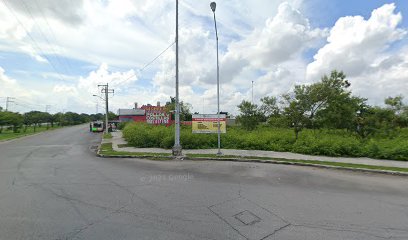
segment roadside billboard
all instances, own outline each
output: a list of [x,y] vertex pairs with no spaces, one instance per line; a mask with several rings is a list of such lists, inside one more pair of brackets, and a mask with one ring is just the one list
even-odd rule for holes
[[[196,114],[192,115],[192,133],[218,133],[218,121],[217,114]],[[220,114],[220,132],[222,133],[226,133],[226,115],[224,114]]]
[[156,124],[154,125],[161,124],[169,124],[170,116],[171,115],[167,112],[167,108],[165,107],[147,106],[143,106],[145,107],[141,107],[145,110],[146,116],[146,122],[149,124]]

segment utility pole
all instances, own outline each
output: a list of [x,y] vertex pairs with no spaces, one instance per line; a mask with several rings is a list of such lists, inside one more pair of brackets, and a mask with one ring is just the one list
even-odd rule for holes
[[[45,108],[45,113],[48,113],[49,109],[50,109],[51,105],[46,105]],[[49,122],[48,120],[46,124],[47,128],[48,130],[49,128]]]
[[211,10],[213,11],[216,39],[217,60],[217,114],[218,136],[218,150],[217,155],[222,155],[221,148],[221,141],[220,120],[220,108],[219,104],[220,100],[220,92],[219,73],[219,52],[218,33],[216,20],[215,13],[216,8],[216,4],[215,2],[211,2],[210,5]]
[[9,103],[13,103],[15,101],[11,100],[16,98],[11,97],[7,97],[6,100],[6,110],[4,111],[8,111],[9,105]]
[[51,105],[46,105],[45,107],[45,111],[47,114],[50,109]]
[[176,34],[175,38],[176,48],[176,97],[175,102],[176,100],[175,119],[175,143],[173,147],[172,152],[173,156],[178,157],[182,155],[182,147],[180,144],[180,116],[179,95],[179,81],[178,60],[178,0],[176,0]]
[[98,85],[98,87],[103,87],[101,91],[101,93],[105,93],[105,99],[104,99],[106,104],[106,108],[105,121],[105,133],[108,133],[108,115],[109,111],[108,104],[108,94],[110,93],[114,93],[114,89],[109,89],[108,84],[108,83],[105,85]]

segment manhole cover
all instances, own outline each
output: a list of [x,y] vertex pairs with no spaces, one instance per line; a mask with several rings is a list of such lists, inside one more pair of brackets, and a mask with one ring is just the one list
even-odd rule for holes
[[257,216],[251,212],[247,210],[244,211],[239,213],[234,216],[237,219],[246,225],[251,225],[255,223],[260,221],[261,219]]
[[288,224],[279,217],[271,212],[246,199],[238,198],[237,199],[229,201],[209,207],[209,209],[230,226],[248,240],[258,240],[263,239],[269,236],[279,229]]

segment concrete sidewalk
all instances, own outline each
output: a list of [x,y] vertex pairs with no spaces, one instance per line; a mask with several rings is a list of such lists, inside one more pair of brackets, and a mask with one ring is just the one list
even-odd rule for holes
[[[226,149],[222,149],[221,152],[225,155],[231,156],[252,157],[265,157],[281,159],[309,160],[313,160],[335,162],[348,163],[369,165],[378,166],[397,167],[404,168],[408,168],[408,161],[381,160],[377,159],[365,158],[332,157],[307,155],[288,152],[263,151],[259,150],[244,150]],[[119,148],[118,145],[127,143],[122,136],[122,132],[118,131],[119,132],[112,132],[112,139],[103,139],[102,143],[108,142],[112,142],[113,151],[132,152],[157,153],[172,153],[172,149],[150,148],[143,148],[125,147]],[[183,154],[216,154],[218,149],[207,149],[187,150],[183,150]]]

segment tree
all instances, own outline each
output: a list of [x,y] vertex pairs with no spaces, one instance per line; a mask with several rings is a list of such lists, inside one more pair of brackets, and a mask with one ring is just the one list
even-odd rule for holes
[[359,105],[364,99],[353,97],[347,89],[351,84],[346,79],[346,75],[342,72],[334,71],[331,72],[330,76],[324,75],[320,82],[309,85],[296,85],[293,94],[287,94],[283,96],[285,106],[284,109],[284,115],[289,122],[290,126],[294,128],[295,135],[297,140],[300,131],[305,127],[314,128],[324,126],[334,128],[352,128],[353,124]]
[[[79,116],[79,122],[74,123],[76,124],[85,123],[87,122],[90,122],[90,117],[89,115],[85,113],[81,113]],[[109,119],[111,111],[110,113],[109,111],[108,118]]]
[[13,127],[13,132],[15,132],[19,131],[18,129],[20,128],[23,123],[23,117],[22,115],[18,113],[12,112],[11,115],[11,119],[10,123]]
[[80,114],[72,112],[66,112],[64,115],[64,124],[69,125],[74,125],[86,122],[86,114],[81,116]]
[[101,120],[101,122],[104,118],[104,114],[100,113],[96,113],[98,114],[91,114],[90,116],[90,120],[93,121]]
[[8,121],[7,119],[6,112],[0,112],[0,134],[1,134],[3,130],[3,126],[7,126]]
[[284,115],[286,120],[290,127],[294,129],[295,137],[296,141],[298,139],[298,135],[309,122],[310,120],[306,113],[310,110],[311,106],[310,102],[308,99],[308,91],[306,86],[301,86],[297,85],[295,88],[294,94],[287,94],[283,95],[283,100],[286,105],[284,108]]
[[401,95],[394,97],[389,97],[384,100],[384,103],[397,114],[400,114],[403,109],[404,105],[402,101],[403,100],[403,96]]
[[243,100],[238,106],[240,113],[237,117],[237,121],[241,124],[244,129],[249,130],[254,130],[259,124],[263,117],[262,113],[259,110],[257,105],[252,103],[248,101]]
[[403,101],[403,97],[404,96],[400,95],[399,96],[386,98],[384,102],[389,110],[391,110],[394,114],[392,121],[394,123],[395,127],[408,127],[408,106],[404,105]]
[[316,121],[319,126],[322,127],[334,129],[347,129],[354,132],[355,123],[358,111],[360,110],[360,106],[365,103],[367,99],[352,96],[347,93],[336,96],[332,99],[325,109],[323,109],[316,114]]
[[116,120],[118,117],[116,114],[110,111],[109,110],[108,116],[108,120]]
[[7,111],[3,112],[0,112],[0,133],[2,132],[3,128],[3,126],[11,126],[13,130],[13,132],[18,132],[18,130],[21,126],[23,123],[23,118],[21,114],[13,112]]
[[40,125],[40,123],[42,123],[44,119],[44,116],[42,112],[38,111],[31,111],[26,113],[25,112],[23,119],[24,123],[29,125],[33,125],[34,129],[34,133],[36,131],[36,127]]
[[269,119],[269,118],[274,116],[278,116],[280,112],[280,110],[277,104],[277,98],[275,97],[269,97],[267,96],[260,99],[262,103],[262,104],[259,109],[262,114],[265,118],[265,120]]
[[[192,119],[191,108],[191,104],[187,103],[185,103],[182,101],[179,102],[180,110],[180,121],[191,121]],[[176,101],[175,97],[170,97],[171,102],[167,102],[165,106],[169,112],[175,111],[176,107]],[[174,120],[173,117],[172,120]]]

